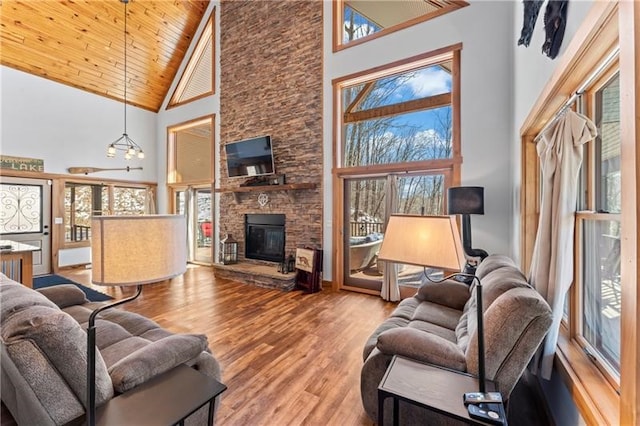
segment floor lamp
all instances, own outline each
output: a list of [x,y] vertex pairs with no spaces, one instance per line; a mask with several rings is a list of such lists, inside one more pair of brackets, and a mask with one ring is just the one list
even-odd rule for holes
[[87,332],[87,424],[91,426],[95,425],[96,415],[95,386],[96,333],[95,320],[100,312],[136,299],[141,293],[143,285],[157,282],[172,278],[186,272],[186,218],[181,215],[142,215],[140,216],[97,216],[92,219],[91,229],[92,283],[104,286],[136,286],[136,293],[132,296],[102,306],[93,311],[89,318]]
[[[451,216],[392,215],[389,220],[381,247],[378,256],[380,260],[420,266],[427,268],[439,269],[445,271],[460,271],[466,263],[465,253],[460,238],[455,218]],[[482,284],[479,278],[474,275],[459,272],[455,272],[439,280],[430,280],[436,284],[451,278],[462,277],[476,281],[476,295],[478,354],[478,376],[479,388],[477,392],[470,392],[463,394],[463,400],[468,406],[470,416],[494,423],[504,422],[505,415],[500,394],[496,392],[486,392],[484,336],[482,293]]]
[[[447,214],[452,215],[461,215],[463,242],[463,248],[468,258],[480,258],[481,261],[489,255],[485,250],[472,248],[472,241],[470,215],[475,214],[484,215],[484,188],[476,186],[462,186],[460,187],[449,187],[447,195]],[[464,272],[470,274],[474,274],[477,265],[473,265],[467,261]],[[461,281],[470,283],[472,279],[462,279]]]

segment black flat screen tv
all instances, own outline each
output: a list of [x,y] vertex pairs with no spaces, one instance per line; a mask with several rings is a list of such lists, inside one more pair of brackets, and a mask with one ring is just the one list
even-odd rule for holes
[[225,145],[226,160],[229,177],[247,177],[274,174],[274,166],[270,135],[253,138],[229,143]]

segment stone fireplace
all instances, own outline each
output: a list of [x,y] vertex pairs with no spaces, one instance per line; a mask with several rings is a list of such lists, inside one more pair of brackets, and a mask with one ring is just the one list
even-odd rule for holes
[[[322,36],[322,2],[294,2],[279,0],[266,2],[223,0],[220,7],[221,27],[226,29],[220,36],[220,134],[218,155],[220,174],[216,190],[219,194],[219,235],[232,234],[238,241],[238,265],[216,265],[216,275],[224,275],[234,280],[279,288],[288,287],[281,280],[293,280],[294,274],[282,274],[276,271],[282,258],[294,254],[297,247],[322,248],[323,175],[322,78]],[[224,147],[227,143],[270,134],[276,175],[286,175],[286,183],[264,188],[246,185],[249,179],[229,178]],[[247,219],[261,215],[286,218],[286,236],[276,237],[275,224],[263,222],[261,229],[247,231]],[[300,26],[294,38],[281,36],[291,30],[290,16],[296,16],[296,23]],[[256,237],[267,238],[262,247],[255,249],[245,245]],[[272,253],[281,243],[283,252]]]

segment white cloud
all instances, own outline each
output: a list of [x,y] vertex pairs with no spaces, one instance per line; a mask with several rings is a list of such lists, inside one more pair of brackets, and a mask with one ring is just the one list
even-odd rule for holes
[[451,80],[450,74],[440,68],[432,67],[417,71],[411,79],[407,83],[416,97],[425,97],[450,92]]

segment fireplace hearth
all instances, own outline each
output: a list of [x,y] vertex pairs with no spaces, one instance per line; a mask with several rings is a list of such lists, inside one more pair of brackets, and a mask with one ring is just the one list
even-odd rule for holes
[[285,258],[285,214],[245,214],[245,258],[275,262],[282,262]]

